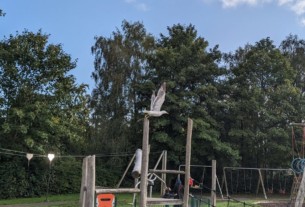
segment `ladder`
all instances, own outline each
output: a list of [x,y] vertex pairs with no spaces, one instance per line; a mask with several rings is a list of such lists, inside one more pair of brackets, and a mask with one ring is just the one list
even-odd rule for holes
[[291,191],[290,201],[288,206],[290,207],[294,207],[295,205],[298,193],[298,191],[299,191],[302,179],[302,175],[297,175],[299,176],[295,176],[293,182],[292,186]]

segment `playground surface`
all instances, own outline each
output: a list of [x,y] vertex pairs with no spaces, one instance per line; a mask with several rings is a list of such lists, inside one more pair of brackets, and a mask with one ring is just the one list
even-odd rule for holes
[[59,206],[57,207],[63,206],[67,207],[70,206],[70,207],[74,206],[78,206],[78,203],[73,202],[69,201],[55,201],[51,202],[41,202],[37,203],[23,204],[12,204],[4,205],[0,205],[0,207],[38,207]]

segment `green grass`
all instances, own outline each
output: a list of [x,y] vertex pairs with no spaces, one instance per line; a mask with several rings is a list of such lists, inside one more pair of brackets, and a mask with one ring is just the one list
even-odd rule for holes
[[[67,195],[52,195],[48,197],[49,203],[45,206],[50,207],[78,207],[79,205],[79,194],[69,194]],[[45,203],[46,197],[44,196],[45,197],[26,198],[22,198],[10,199],[0,200],[0,205],[4,205],[25,204],[34,204],[31,206],[39,207],[39,203]],[[133,198],[133,194],[117,194],[116,196],[117,202],[117,206],[120,207],[131,207],[133,206],[128,203],[131,203]],[[228,202],[223,200],[217,200],[217,207],[226,207],[228,206]],[[230,207],[241,207],[245,205],[242,203],[238,203],[231,201],[230,202]],[[246,203],[249,204],[253,204],[258,201],[254,199],[255,200],[247,200]],[[137,196],[137,201],[139,200],[139,196]],[[155,198],[159,195],[154,195]],[[204,206],[208,206],[206,205],[201,205]]]
[[[49,202],[47,206],[50,207],[79,207],[79,194],[69,194],[67,195],[52,195],[48,196],[48,200]],[[44,195],[43,197],[25,198],[6,199],[0,200],[0,205],[5,205],[26,204],[33,204],[33,206],[38,207],[39,207],[39,203],[46,203],[46,198]],[[130,207],[132,206],[128,203],[131,203],[133,198],[131,194],[118,194],[116,195],[118,207]],[[64,202],[62,203],[57,203],[59,202]]]
[[[41,203],[46,201],[46,197],[44,196],[42,197],[24,198],[6,199],[0,200],[0,205],[7,205],[22,204]],[[48,201],[51,202],[68,202],[75,203],[79,201],[79,194],[67,194],[65,195],[52,195],[48,196]]]

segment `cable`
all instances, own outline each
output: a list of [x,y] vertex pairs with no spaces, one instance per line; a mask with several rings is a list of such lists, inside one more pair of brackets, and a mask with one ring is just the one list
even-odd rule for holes
[[24,157],[24,155],[18,154],[7,152],[0,152],[0,154],[10,155],[17,156]]
[[[2,148],[0,146],[0,150],[12,152],[23,154],[25,154],[25,155],[29,153],[21,151],[20,151],[8,149]],[[45,156],[45,155],[30,153],[33,154],[35,156]]]
[[[103,154],[95,154],[96,157],[117,157],[132,156],[135,154],[133,153],[127,152],[125,153],[121,153]],[[7,151],[9,152],[2,152],[0,151],[1,154],[6,154],[20,156],[26,156],[27,152],[20,151],[8,149],[2,148],[0,146],[0,150]],[[82,158],[90,155],[56,155],[55,153],[55,157],[58,158],[67,158],[69,157]],[[34,155],[32,156],[39,157],[47,157],[47,155],[38,154],[30,153]],[[152,152],[149,154],[157,154],[161,153],[160,151],[158,152]],[[17,154],[18,153],[20,154]]]

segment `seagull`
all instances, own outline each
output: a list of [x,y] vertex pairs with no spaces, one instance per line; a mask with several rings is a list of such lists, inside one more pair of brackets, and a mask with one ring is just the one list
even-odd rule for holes
[[168,114],[169,113],[163,110],[161,111],[160,112],[162,104],[164,103],[166,91],[166,83],[164,82],[161,86],[159,90],[158,91],[157,96],[155,96],[155,92],[152,93],[151,100],[150,111],[144,110],[144,114],[149,117],[151,116],[155,117],[159,117],[164,114]]

